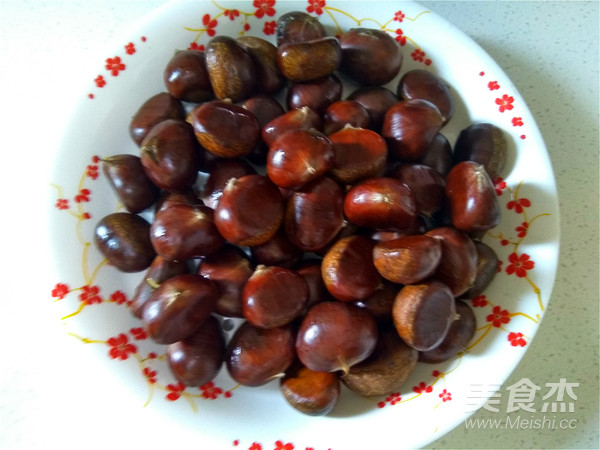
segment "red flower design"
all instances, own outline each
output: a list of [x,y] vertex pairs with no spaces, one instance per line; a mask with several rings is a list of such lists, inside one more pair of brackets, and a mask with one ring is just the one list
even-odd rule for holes
[[394,405],[402,400],[400,393],[396,392],[395,393],[391,393],[385,400],[385,401],[391,403],[389,404]]
[[264,23],[263,32],[263,33],[267,35],[271,35],[275,33],[276,27],[276,21],[269,21]]
[[308,0],[309,5],[306,9],[308,13],[314,13],[320,16],[323,12],[323,8],[326,4],[326,0]]
[[62,299],[70,292],[68,285],[63,283],[57,283],[51,293],[51,294],[53,298]]
[[237,17],[241,14],[240,13],[239,10],[235,9],[229,10],[230,9],[226,9],[224,12],[224,15],[233,21]]
[[135,45],[131,42],[130,42],[125,46],[125,50],[128,55],[132,55],[136,52]]
[[512,121],[512,125],[515,126],[523,126],[524,124],[521,117],[513,117]]
[[451,395],[452,394],[445,389],[439,395],[440,399],[441,397],[443,402],[444,402],[452,400]]
[[432,372],[432,376],[436,378],[440,376],[441,374],[442,373],[438,370],[433,370]]
[[151,384],[155,384],[157,380],[156,381],[157,372],[147,367],[143,369],[143,375],[145,376],[148,383]]
[[414,386],[413,389],[414,392],[418,394],[424,393],[428,393],[432,392],[433,388],[432,386],[427,386],[425,382],[421,382],[418,386]]
[[395,40],[398,41],[401,46],[404,46],[406,43],[406,38],[403,34],[403,30],[399,28],[395,30],[396,36],[395,35]]
[[79,194],[75,196],[74,201],[77,203],[89,202],[90,201],[90,197],[91,192],[89,189],[83,188],[84,189],[80,189]]
[[510,241],[506,239],[502,239],[500,242],[500,243],[502,246],[506,246],[510,244]]
[[87,285],[82,287],[82,291],[79,296],[79,299],[86,304],[89,305],[96,303],[102,303],[102,299],[99,294],[100,290],[98,286],[93,286]]
[[293,444],[291,443],[285,443],[284,445],[283,441],[278,440],[275,443],[276,446],[274,450],[292,450],[295,448]]
[[98,75],[94,80],[95,83],[97,87],[101,88],[105,86],[106,85],[106,81],[104,77],[102,75]]
[[531,205],[531,203],[529,199],[525,198],[520,198],[520,199],[509,201],[507,204],[507,208],[510,210],[514,209],[516,213],[520,213],[519,214],[523,212],[524,208],[532,206]]
[[167,400],[172,401],[179,399],[181,395],[184,391],[186,387],[183,383],[180,382],[176,384],[167,384],[166,389],[170,392],[165,396]]
[[254,0],[253,5],[256,9],[255,16],[260,19],[266,14],[268,16],[274,16],[276,12],[273,7],[275,4],[275,0]]
[[145,328],[137,327],[136,328],[132,328],[129,330],[133,337],[137,340],[144,340],[148,338],[146,331],[143,329]]
[[210,15],[209,14],[205,14],[202,19],[202,23],[206,28],[206,32],[209,36],[213,37],[216,33],[217,32],[213,29],[218,25],[218,21],[215,19],[211,19]]
[[501,310],[501,306],[495,306],[492,311],[492,313],[487,316],[486,319],[487,322],[491,322],[494,327],[501,327],[503,323],[504,325],[510,322],[509,312],[506,310]]
[[424,61],[425,53],[425,52],[419,49],[415,49],[412,53],[411,56],[414,61],[424,62],[422,61]]
[[508,258],[510,263],[506,268],[506,273],[510,275],[514,273],[519,277],[527,277],[527,271],[533,269],[535,264],[534,261],[530,260],[530,256],[524,253],[518,256],[514,251]]
[[498,196],[502,195],[502,191],[507,188],[507,183],[501,177],[497,177],[494,181],[495,189]]
[[486,295],[482,294],[471,299],[472,306],[475,307],[485,307],[488,303],[488,301]]
[[202,391],[202,397],[206,398],[207,399],[216,399],[219,395],[223,393],[222,389],[214,385],[214,382],[211,381],[199,387]]
[[91,218],[91,214],[87,212],[83,212],[85,213],[81,214],[80,218],[83,220],[89,220]]
[[525,339],[523,339],[523,334],[520,332],[510,332],[508,335],[508,342],[509,340],[512,346],[518,346],[523,347],[527,344],[526,343]]
[[405,14],[400,10],[395,13],[394,18],[393,20],[396,21],[401,22],[404,20],[405,16]]
[[150,352],[149,354],[148,352],[147,358],[150,359],[155,359],[159,356],[154,352]]
[[111,75],[114,76],[118,76],[119,72],[125,70],[126,66],[122,62],[120,57],[118,56],[113,57],[115,58],[110,58],[106,59],[106,64],[105,66],[106,70],[110,71]]
[[249,450],[262,450],[262,445],[260,443],[254,442],[253,442],[251,446],[250,445]]
[[55,204],[56,208],[60,210],[64,210],[69,209],[69,203],[68,199],[58,199]]
[[249,31],[251,27],[249,23],[247,22],[245,23],[244,23],[243,27],[244,31]]
[[118,290],[114,292],[110,296],[109,300],[118,304],[122,304],[126,302],[127,301],[127,297],[126,296],[122,291]]
[[507,110],[512,110],[513,106],[514,98],[505,94],[500,98],[497,98],[495,101],[496,104],[499,105],[499,112],[503,112]]
[[205,50],[205,46],[204,45],[200,45],[195,42],[193,42],[189,45],[188,50],[194,50],[203,51]]
[[88,165],[86,169],[86,175],[90,178],[94,180],[97,179],[99,174],[98,168],[99,167],[95,164],[91,165]]
[[495,90],[500,89],[500,86],[497,81],[492,81],[488,83],[488,88],[491,90]]
[[128,359],[130,353],[136,353],[137,349],[135,345],[129,343],[127,336],[122,333],[119,336],[108,339],[107,344],[112,347],[109,351],[109,356],[113,359],[119,359],[124,360]]
[[529,224],[526,222],[522,222],[522,224],[514,229],[517,231],[518,235],[518,237],[522,238],[526,236],[528,231]]

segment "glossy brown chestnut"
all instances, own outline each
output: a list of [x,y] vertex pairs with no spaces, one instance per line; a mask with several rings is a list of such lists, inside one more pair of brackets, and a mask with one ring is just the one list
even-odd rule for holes
[[284,224],[284,229],[289,240],[300,249],[307,251],[315,251],[327,246],[337,235],[344,223],[343,204],[344,193],[338,183],[327,177],[323,177],[309,183],[293,193],[287,201]]
[[310,258],[301,261],[295,269],[297,273],[304,277],[309,289],[309,296],[307,304],[307,309],[318,303],[328,300],[332,300],[326,288],[321,275],[321,259]]
[[335,298],[344,302],[351,302],[365,299],[372,295],[381,284],[381,276],[375,267],[373,261],[373,250],[375,242],[363,236],[357,235],[340,239],[329,249],[322,262],[322,278],[329,293]]
[[267,329],[258,328],[253,326],[248,322],[244,322],[236,331],[230,341],[226,352],[225,363],[230,376],[237,382],[246,386],[258,386],[263,385],[279,377],[283,376],[286,370],[294,361],[296,356],[295,349],[294,332],[291,326]]
[[283,44],[278,47],[278,64],[283,75],[288,79],[294,82],[303,82],[325,77],[333,73],[339,66],[342,58],[342,54],[339,41],[334,37],[323,37],[314,40],[298,42],[292,42]]
[[256,170],[247,162],[240,158],[232,158],[230,159],[218,159],[214,161],[209,165],[208,170],[209,175],[203,188],[201,197],[205,205],[215,210],[225,187],[230,180],[246,175],[252,174],[256,174]]
[[182,205],[180,204],[195,206],[203,206],[204,202],[191,190],[190,191],[180,192],[176,192],[162,191],[155,205],[154,209],[156,214],[174,205]]
[[446,178],[446,193],[449,216],[454,227],[468,233],[476,233],[488,230],[498,225],[500,221],[500,206],[493,182],[482,165],[471,161],[463,161],[454,166]]
[[261,134],[264,141],[269,147],[281,135],[291,130],[304,129],[314,129],[320,131],[322,128],[322,120],[319,114],[308,107],[301,107],[287,112],[280,116],[275,118],[262,127]]
[[233,102],[238,102],[250,96],[254,89],[257,78],[257,72],[255,63],[251,56],[237,40],[231,37],[223,35],[219,35],[210,39],[206,46],[205,56],[207,69],[211,84],[216,97],[221,100],[228,99]]
[[268,41],[262,38],[254,36],[241,36],[236,39],[241,45],[250,55],[254,62],[256,70],[256,82],[255,89],[259,92],[269,94],[275,93],[284,86],[285,80],[279,69],[277,61],[277,48]]
[[455,297],[462,295],[465,291],[473,285],[477,271],[477,252],[474,244],[467,234],[452,227],[439,227],[428,231],[425,235],[433,237],[439,240],[442,246],[442,257],[433,277],[448,286]]
[[374,131],[362,128],[347,127],[330,135],[329,138],[333,144],[334,154],[334,161],[331,170],[331,176],[343,184],[352,185],[364,179],[381,175],[385,167],[388,153],[386,144],[383,138]]
[[159,256],[156,256],[142,279],[137,286],[130,300],[129,306],[130,310],[135,317],[141,318],[143,308],[152,293],[161,283],[174,276],[188,273],[188,268],[185,261],[173,261],[167,260]]
[[430,281],[424,283],[404,286],[397,295],[393,308],[393,316],[394,324],[399,335],[406,344],[419,351],[428,351],[439,345],[446,336],[452,323],[456,319],[455,306],[455,301],[449,288],[442,283],[435,281]]
[[187,386],[197,387],[202,386],[215,378],[223,364],[225,349],[225,340],[219,322],[215,317],[211,316],[190,336],[181,341],[168,345],[167,350],[167,360],[170,371],[179,382]]
[[440,242],[435,238],[424,235],[411,235],[389,241],[377,243],[373,250],[373,258],[375,266],[380,274],[387,280],[400,284],[415,284],[425,279],[434,273],[441,259],[442,251]]
[[112,188],[127,211],[136,214],[152,206],[158,198],[159,194],[159,188],[147,177],[139,156],[128,154],[121,154],[102,158],[102,170]]
[[473,161],[483,165],[492,180],[495,180],[502,172],[505,166],[507,157],[507,144],[506,139],[502,130],[496,126],[489,123],[475,123],[462,130],[455,144],[453,155],[453,163],[456,164],[462,161]]
[[227,244],[221,250],[208,256],[201,261],[197,273],[205,278],[209,279],[215,283],[218,288],[219,293],[214,312],[220,315],[228,317],[243,317],[242,306],[242,292],[246,282],[254,272],[254,266],[244,251],[238,247]]
[[278,46],[286,43],[295,42],[299,42],[321,38],[327,36],[326,30],[316,17],[301,11],[292,11],[282,15],[277,19],[276,26],[276,37]]
[[190,190],[196,180],[199,168],[202,162],[202,156],[192,128],[186,121],[169,119],[161,122],[150,131],[143,141],[140,148],[141,162],[148,177],[152,182],[162,189],[175,192],[185,192]]
[[312,416],[318,416],[325,415],[332,411],[339,399],[341,394],[340,383],[337,375],[329,372],[319,372],[310,370],[299,363],[293,365],[286,371],[285,375],[280,382],[280,391],[287,402],[294,408],[302,413]]
[[185,111],[182,103],[167,92],[162,92],[151,97],[143,103],[133,116],[129,126],[129,133],[134,142],[139,146],[153,127],[164,120],[170,119],[183,120],[185,117]]
[[215,225],[214,212],[210,207],[198,205],[180,204],[171,206],[157,213],[150,229],[151,242],[158,255],[168,260],[183,260],[207,256],[219,250],[225,242]]
[[284,201],[278,188],[265,175],[251,174],[235,179],[231,179],[227,184],[215,211],[215,224],[223,237],[235,245],[248,246],[258,245],[272,239],[282,223],[284,214]]
[[175,53],[165,67],[163,77],[166,88],[171,95],[180,100],[188,102],[200,103],[212,99],[214,95],[207,69],[204,52],[196,50],[180,50]]
[[240,106],[224,101],[217,100],[196,106],[188,116],[188,122],[192,125],[198,142],[207,150],[217,156],[225,158],[233,158],[250,154],[260,138],[260,126],[252,113]]
[[429,101],[437,107],[442,116],[444,124],[449,121],[454,111],[454,105],[449,86],[445,80],[431,72],[421,69],[415,69],[405,73],[400,80],[397,91],[399,97],[406,100],[415,99],[421,99]]
[[151,295],[143,309],[142,316],[142,322],[149,336],[158,344],[171,344],[187,338],[193,334],[210,316],[213,311],[218,295],[218,291],[214,283],[200,276],[192,274],[185,274],[172,277],[161,284]]
[[350,94],[347,99],[355,101],[362,105],[368,111],[370,120],[368,128],[380,134],[382,128],[385,114],[391,107],[399,101],[399,98],[390,90],[382,86],[366,86],[357,89]]
[[324,114],[324,133],[330,135],[348,126],[356,128],[368,128],[370,121],[370,117],[368,111],[358,102],[351,100],[340,100],[334,102],[327,107]]
[[469,305],[462,301],[458,300],[455,302],[456,316],[457,318],[453,321],[443,341],[437,346],[430,350],[419,353],[419,361],[430,363],[439,363],[447,360],[453,357],[458,353],[466,349],[476,330],[476,319],[473,311]]
[[382,280],[382,282],[372,295],[362,300],[355,302],[357,306],[366,310],[371,314],[378,324],[387,324],[392,322],[392,309],[395,298],[401,287],[400,285],[390,282],[386,280]]
[[378,29],[362,28],[353,28],[341,35],[340,42],[342,53],[342,59],[340,70],[358,82],[364,85],[382,85],[390,81],[398,74],[403,60],[400,44],[386,32]]
[[243,301],[243,314],[250,323],[259,328],[274,328],[286,325],[298,318],[305,310],[309,295],[308,286],[303,277],[296,272],[279,266],[258,266],[255,271],[245,284],[242,295]]
[[416,203],[415,196],[409,187],[397,179],[386,177],[378,177],[365,180],[351,188],[345,196],[344,205],[344,213],[349,220],[358,226],[386,230],[394,229],[401,230],[414,227],[417,217]]
[[392,392],[397,392],[416,367],[418,360],[418,351],[405,344],[398,335],[397,330],[387,327],[380,331],[378,341],[374,351],[370,357],[352,367],[348,373],[341,376],[341,380],[348,388],[364,397],[371,397],[388,395]]
[[411,189],[415,196],[416,206],[417,213],[429,217],[441,210],[444,205],[445,195],[445,180],[436,170],[428,166],[421,164],[404,163],[399,165],[390,172],[390,176],[396,178],[405,184]]
[[397,159],[403,161],[418,161],[424,156],[443,123],[443,119],[437,108],[431,103],[425,100],[418,99],[400,101],[391,107],[385,114],[382,131],[382,135],[387,141],[390,154]]
[[363,310],[352,304],[334,301],[317,303],[310,309],[301,322],[296,339],[296,352],[303,365],[312,370],[325,372],[342,371],[347,374],[351,367],[369,357],[375,348],[378,335],[377,327],[374,320],[367,311]]
[[434,169],[444,177],[448,174],[452,166],[452,148],[447,138],[442,133],[436,133],[436,134],[426,152],[418,162],[419,164],[426,165]]
[[334,73],[330,75],[310,81],[301,83],[291,83],[287,92],[287,103],[288,109],[300,108],[306,106],[322,115],[328,106],[341,99],[342,92],[343,88],[341,80]]
[[258,265],[273,266],[280,266],[288,268],[293,268],[299,262],[303,255],[303,251],[294,245],[287,237],[283,228],[280,228],[274,236],[268,242],[251,247],[250,250],[253,262]]
[[330,139],[322,133],[313,129],[308,130],[291,130],[281,135],[270,145],[267,157],[266,172],[271,181],[281,188],[290,189],[298,189],[307,183],[324,175],[332,167],[334,160],[334,148]]
[[495,277],[498,272],[498,265],[499,259],[495,251],[488,245],[480,241],[473,241],[477,252],[477,268],[475,280],[473,284],[466,292],[461,295],[461,298],[470,299],[482,294]]
[[98,249],[111,265],[124,272],[139,272],[149,267],[156,255],[150,240],[150,224],[143,218],[137,215],[125,212],[118,212],[107,215],[96,224],[94,240]]

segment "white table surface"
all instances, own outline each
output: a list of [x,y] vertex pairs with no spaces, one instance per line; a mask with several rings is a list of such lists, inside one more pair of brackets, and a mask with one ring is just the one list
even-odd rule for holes
[[[0,450],[31,448],[166,448],[171,437],[128,427],[128,419],[141,412],[137,402],[117,401],[99,378],[85,370],[90,361],[77,342],[61,330],[61,325],[52,320],[48,302],[51,281],[46,274],[48,244],[39,238],[45,225],[46,198],[47,174],[65,118],[88,83],[89,67],[95,65],[108,43],[144,14],[165,2],[160,0],[51,1],[0,0],[0,181],[4,196],[0,228],[0,340],[2,360],[0,366]],[[558,185],[561,214],[561,256],[556,283],[546,316],[525,357],[505,385],[526,377],[543,384],[563,378],[580,383],[575,413],[576,428],[567,430],[476,430],[459,427],[431,444],[430,448],[598,448],[599,407],[598,372],[598,278],[598,159],[599,3],[595,1],[457,1],[423,1],[424,5],[458,26],[489,52],[514,82],[532,110],[548,146]],[[494,418],[494,414],[481,409],[474,418]]]

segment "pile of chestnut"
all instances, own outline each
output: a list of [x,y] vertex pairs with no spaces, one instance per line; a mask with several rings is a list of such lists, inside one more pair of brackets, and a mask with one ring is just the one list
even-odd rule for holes
[[[177,381],[196,388],[212,380],[224,365],[232,379],[244,386],[259,386],[278,378],[284,398],[301,412],[313,415],[329,413],[339,398],[342,384],[368,398],[396,392],[419,362],[439,363],[464,350],[475,332],[475,316],[465,300],[482,293],[495,275],[498,261],[494,251],[479,239],[500,221],[500,210],[492,181],[505,165],[506,142],[500,129],[488,123],[473,124],[462,131],[453,149],[441,132],[453,113],[453,98],[445,80],[426,70],[412,70],[399,77],[396,93],[383,86],[399,76],[403,58],[400,45],[383,30],[354,28],[337,37],[330,36],[318,20],[304,12],[291,12],[276,20],[277,46],[259,37],[212,37],[204,50],[177,51],[164,69],[165,90],[142,104],[130,123],[130,134],[140,149],[139,155],[115,155],[102,159],[103,171],[126,210],[106,215],[96,226],[95,244],[113,266],[125,272],[146,271],[129,305],[153,340],[167,346],[168,364]],[[243,319],[228,341],[223,330],[224,317]],[[358,87],[342,100],[342,79],[350,80]]]

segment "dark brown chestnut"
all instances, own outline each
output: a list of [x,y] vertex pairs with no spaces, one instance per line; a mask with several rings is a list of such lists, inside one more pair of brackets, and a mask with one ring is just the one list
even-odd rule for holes
[[214,95],[207,70],[205,56],[204,52],[196,50],[180,50],[175,53],[165,67],[163,76],[165,85],[168,92],[176,98],[183,101],[198,103],[210,100]]
[[434,104],[440,112],[443,118],[444,123],[448,122],[452,116],[454,109],[454,105],[449,86],[445,80],[431,72],[421,69],[415,69],[405,73],[400,80],[398,87],[398,96],[402,99],[424,99]]
[[285,43],[296,42],[300,42],[317,39],[328,35],[324,27],[317,18],[302,11],[292,11],[282,15],[277,19],[276,26],[276,37],[278,46]]
[[182,102],[166,92],[162,92],[151,97],[142,104],[133,116],[129,126],[129,133],[134,142],[139,146],[153,127],[164,120],[170,119],[181,120],[185,119],[185,112]]
[[469,126],[461,131],[455,145],[453,155],[453,163],[456,164],[462,161],[473,161],[483,165],[492,180],[495,180],[502,172],[505,166],[507,157],[507,142],[502,130],[496,126],[489,123],[476,123]]
[[301,83],[298,82],[290,84],[287,94],[287,105],[289,109],[299,108],[306,106],[318,113],[322,115],[328,106],[341,99],[342,92],[343,88],[341,80],[334,73],[330,75],[310,81]]
[[261,134],[264,141],[269,147],[281,135],[291,130],[304,129],[314,129],[318,131],[322,130],[322,120],[319,114],[307,106],[291,110],[278,117],[275,118],[262,127]]
[[340,43],[336,37],[325,37],[308,41],[284,43],[278,47],[278,63],[281,71],[285,77],[294,82],[303,82],[325,77],[333,73],[339,67],[342,57]]

